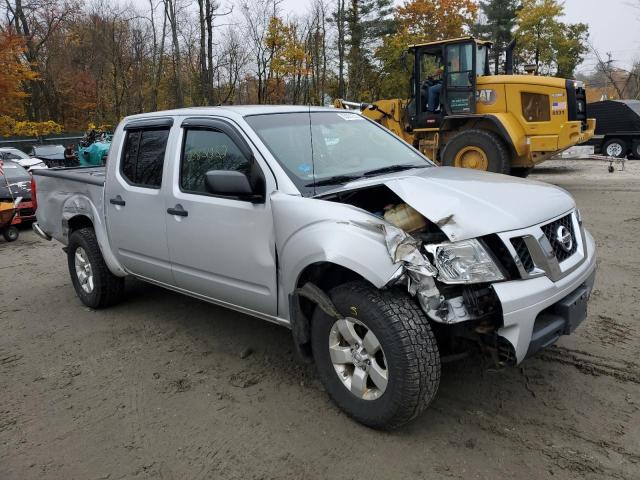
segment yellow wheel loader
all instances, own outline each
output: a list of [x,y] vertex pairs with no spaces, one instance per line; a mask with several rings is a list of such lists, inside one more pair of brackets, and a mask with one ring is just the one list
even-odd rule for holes
[[[491,75],[489,67],[490,42],[465,37],[451,40],[411,45],[407,51],[414,59],[410,82],[412,95],[410,100],[394,99],[382,100],[369,104],[354,103],[339,99],[333,103],[337,108],[359,108],[365,116],[378,122],[440,164],[524,176],[537,164],[577,144],[587,141],[594,135],[595,119],[587,118],[586,92],[582,82],[564,79],[531,75],[513,75],[513,41],[507,49],[506,75]],[[432,78],[434,71],[440,73],[441,79]]]

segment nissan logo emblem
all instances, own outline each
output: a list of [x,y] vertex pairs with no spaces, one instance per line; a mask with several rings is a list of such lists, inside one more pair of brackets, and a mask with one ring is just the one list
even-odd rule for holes
[[573,245],[573,239],[571,233],[567,227],[562,225],[557,228],[556,235],[556,241],[561,247],[565,252],[571,252]]

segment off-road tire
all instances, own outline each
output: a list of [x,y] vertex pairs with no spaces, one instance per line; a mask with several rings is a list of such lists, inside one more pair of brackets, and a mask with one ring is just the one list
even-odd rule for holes
[[[627,155],[628,149],[627,143],[623,140],[618,138],[613,138],[606,141],[603,145],[601,150],[603,155],[608,156],[614,156],[618,158],[622,158]],[[621,153],[616,155],[609,155],[607,150],[611,146],[615,144],[620,145]]]
[[440,357],[436,341],[427,319],[415,301],[400,289],[381,291],[362,281],[353,281],[330,290],[329,296],[339,312],[345,317],[352,317],[365,325],[378,338],[386,359],[389,378],[385,392],[376,400],[365,400],[357,397],[349,391],[338,377],[330,358],[329,347],[329,333],[336,319],[328,315],[319,308],[315,309],[312,319],[312,351],[320,379],[333,401],[350,416],[359,422],[373,428],[390,430],[402,426],[420,414],[432,401],[438,389],[441,371]]
[[[94,230],[90,228],[83,228],[73,231],[70,237],[67,250],[68,265],[69,271],[74,288],[82,303],[89,307],[96,309],[102,309],[117,304],[122,300],[124,293],[124,278],[113,275],[105,264]],[[86,253],[93,273],[94,288],[92,292],[88,293],[83,290],[78,279],[75,268],[75,254],[78,247],[82,247]]]
[[500,137],[495,133],[487,130],[477,129],[468,129],[460,132],[453,136],[446,144],[442,153],[442,166],[455,166],[455,158],[458,152],[464,148],[470,146],[476,146],[482,149],[488,157],[488,171],[496,173],[510,174],[511,168],[511,155],[508,148]]
[[8,242],[12,242],[16,241],[19,237],[19,230],[14,225],[7,227],[3,232],[2,231],[4,239]]

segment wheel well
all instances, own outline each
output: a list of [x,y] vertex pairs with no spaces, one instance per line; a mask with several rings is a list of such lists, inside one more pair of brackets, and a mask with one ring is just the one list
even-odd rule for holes
[[[301,288],[306,282],[311,282],[321,289],[322,291],[326,292],[339,285],[355,280],[364,279],[361,275],[343,266],[329,262],[317,262],[306,267],[300,275],[297,283],[296,288]],[[299,300],[302,313],[310,320],[316,305],[309,300],[301,297]]]
[[93,228],[93,223],[91,219],[86,216],[82,215],[77,215],[68,220],[68,230],[69,236],[76,230],[83,228]]
[[508,147],[509,151],[512,156],[516,154],[513,144],[508,134],[500,124],[496,120],[485,117],[468,117],[464,118],[453,118],[445,119],[442,129],[444,133],[444,144],[456,134],[466,130],[478,129],[490,131],[497,135],[504,143]]
[[[310,341],[311,333],[311,319],[317,304],[301,295],[295,293],[290,296],[290,318],[295,348],[303,360],[310,361],[312,357]],[[329,262],[317,262],[306,267],[299,276],[296,287],[298,289],[310,282],[325,293],[337,286],[353,280],[364,279],[361,275],[345,267]]]

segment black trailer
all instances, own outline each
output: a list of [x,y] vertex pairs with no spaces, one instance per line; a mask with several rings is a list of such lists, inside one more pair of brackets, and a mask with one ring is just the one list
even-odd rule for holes
[[593,145],[596,154],[620,158],[630,156],[640,160],[640,100],[608,100],[589,104],[587,110],[590,118],[596,118],[596,129],[594,137],[583,145]]

